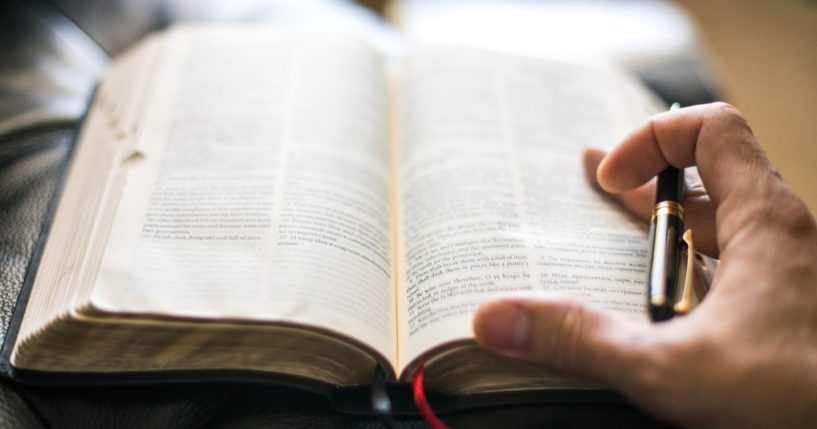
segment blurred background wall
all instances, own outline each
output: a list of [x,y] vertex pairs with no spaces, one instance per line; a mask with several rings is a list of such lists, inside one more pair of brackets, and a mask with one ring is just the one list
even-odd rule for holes
[[726,91],[726,98],[746,114],[755,134],[785,178],[808,204],[812,212],[817,214],[817,0],[679,0],[676,2],[686,8],[699,25],[699,29],[719,62]]

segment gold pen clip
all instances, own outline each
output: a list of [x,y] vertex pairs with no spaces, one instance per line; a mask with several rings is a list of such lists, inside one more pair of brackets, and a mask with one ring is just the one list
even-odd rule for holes
[[683,287],[680,292],[680,299],[677,299],[674,305],[674,310],[676,314],[683,315],[687,314],[691,311],[693,304],[693,297],[695,269],[695,251],[694,242],[691,228],[684,233],[682,238],[686,246],[687,257],[686,260],[686,266]]

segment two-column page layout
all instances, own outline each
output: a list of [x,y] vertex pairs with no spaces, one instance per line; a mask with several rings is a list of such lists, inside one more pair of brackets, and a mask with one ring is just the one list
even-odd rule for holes
[[611,146],[652,111],[655,102],[632,78],[612,68],[519,58],[454,47],[416,47],[395,66],[356,38],[321,33],[288,33],[237,27],[181,27],[151,37],[118,59],[101,84],[81,134],[12,357],[14,366],[40,371],[111,372],[226,369],[270,371],[344,385],[369,382],[373,365],[381,364],[392,377],[403,377],[420,358],[428,364],[428,387],[456,393],[580,385],[526,365],[515,365],[474,346],[470,321],[479,304],[494,295],[519,292],[568,294],[643,320],[646,228],[586,183],[579,156],[584,146]]

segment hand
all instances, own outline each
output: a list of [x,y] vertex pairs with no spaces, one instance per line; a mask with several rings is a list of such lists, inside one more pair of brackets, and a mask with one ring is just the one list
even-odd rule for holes
[[696,246],[710,255],[721,257],[711,291],[701,305],[690,314],[657,324],[636,323],[576,300],[516,298],[497,299],[483,305],[475,316],[474,329],[478,343],[496,352],[543,365],[553,370],[605,383],[656,416],[692,427],[748,427],[817,428],[817,224],[805,206],[780,177],[759,146],[745,120],[736,109],[722,102],[655,115],[608,154],[594,149],[585,152],[585,164],[591,182],[616,196],[624,206],[647,221],[654,203],[655,176],[667,166],[686,167],[697,166],[706,191],[700,187],[688,193],[685,202],[686,224],[695,231]]

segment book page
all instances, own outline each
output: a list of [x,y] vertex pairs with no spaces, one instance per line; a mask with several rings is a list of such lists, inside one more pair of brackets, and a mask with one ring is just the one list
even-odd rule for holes
[[385,76],[379,56],[366,45],[337,35],[283,33],[253,28],[190,27],[172,30],[165,37],[148,103],[139,122],[134,147],[114,174],[127,177],[91,299],[94,310],[175,317],[271,322],[304,325],[354,338],[394,362],[395,348],[395,316],[392,265]]
[[647,257],[647,228],[587,184],[581,166],[581,149],[587,145],[610,146],[646,117],[652,105],[644,92],[613,70],[598,67],[561,65],[454,48],[420,48],[405,61],[400,92],[400,251],[399,322],[401,370],[421,353],[452,340],[472,338],[471,319],[479,304],[494,295],[520,292],[555,293],[579,297],[634,318],[644,319],[644,285]]
[[119,150],[128,142],[132,114],[144,99],[144,89],[157,47],[156,38],[148,37],[128,48],[108,70],[95,91],[93,105],[89,107],[77,139],[91,144],[78,144],[70,155],[70,167],[59,195],[59,203],[53,216],[53,222],[47,231],[47,238],[41,261],[37,264],[31,294],[26,305],[18,337],[24,339],[42,329],[43,325],[69,312],[80,285],[88,282],[86,265],[77,263],[78,260],[97,258],[102,249],[87,245],[108,208],[106,191],[115,185],[116,180],[111,180],[109,169],[119,156]]

